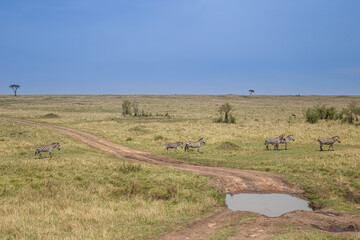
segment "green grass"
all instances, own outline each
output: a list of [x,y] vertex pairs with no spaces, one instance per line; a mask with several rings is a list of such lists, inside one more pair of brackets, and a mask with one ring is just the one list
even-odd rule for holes
[[237,233],[236,228],[236,226],[230,226],[221,229],[210,235],[209,237],[205,238],[205,240],[225,240],[232,236],[233,236]]
[[[66,126],[85,131],[131,148],[162,154],[165,142],[188,141],[206,137],[206,144],[201,147],[199,155],[193,150],[186,154],[181,148],[177,154],[170,150],[168,156],[184,161],[231,167],[241,169],[250,169],[281,174],[305,190],[305,196],[314,201],[337,210],[344,210],[360,216],[358,205],[360,186],[360,161],[360,125],[351,125],[335,121],[320,120],[317,124],[307,124],[303,111],[307,108],[325,104],[329,107],[336,107],[339,111],[353,101],[359,102],[360,96],[243,96],[231,95],[209,96],[184,96],[176,95],[158,96],[144,95],[130,96],[100,95],[88,96],[82,95],[54,96],[50,95],[34,96],[21,96],[15,97],[2,95],[0,99],[0,107],[1,115]],[[60,136],[53,132],[36,131],[14,125],[2,129],[0,146],[21,146],[21,150],[14,151],[15,155],[1,151],[1,156],[7,164],[17,164],[28,168],[32,167],[28,162],[32,163],[26,154],[34,151],[34,145],[46,142],[53,142],[52,136]],[[103,155],[88,148],[65,147],[60,153],[55,152],[56,156],[69,157],[67,164],[71,165],[71,160],[76,154],[77,164],[86,162],[95,166],[102,162],[94,161]],[[159,201],[173,202],[174,185],[169,184],[165,191],[137,188],[142,190],[139,196],[135,190],[134,198],[144,198],[151,203]],[[296,140],[290,143],[286,152],[281,145],[281,151],[266,151],[264,141],[265,137],[276,137],[283,133],[286,135],[293,134]],[[152,113],[151,117],[122,116],[121,102],[126,99],[138,102],[140,108]],[[219,116],[217,111],[218,107],[227,102],[233,106],[237,124],[214,123],[213,119]],[[335,151],[320,151],[316,139],[322,137],[331,137],[339,134],[342,143],[335,143]],[[148,181],[133,177],[140,175],[138,172],[132,172],[126,183],[130,186],[148,185]],[[83,181],[87,180],[88,184],[99,181],[84,173],[79,176]],[[133,190],[129,189],[117,189],[118,196]],[[57,114],[60,118],[43,118],[48,113]],[[14,178],[13,188],[24,181]],[[148,228],[155,228],[156,224],[163,225],[160,221]],[[23,144],[21,138],[31,142]],[[75,176],[71,176],[71,181],[76,182]],[[5,176],[12,174],[3,170]],[[187,178],[192,175],[181,173]],[[68,146],[79,145],[73,142]],[[167,112],[172,118],[165,117]],[[291,117],[292,113],[296,114],[296,118]],[[61,185],[52,188],[59,189]],[[147,171],[141,170],[142,175]],[[152,178],[157,179],[156,173]],[[62,172],[58,168],[55,172]],[[173,170],[169,175],[173,176]],[[3,201],[7,203],[9,199]]]
[[[223,197],[219,196],[216,189],[208,185],[204,177],[180,171],[143,164],[137,164],[118,159],[93,149],[62,134],[44,129],[4,121],[0,121],[0,135],[6,139],[0,143],[0,211],[0,239],[49,239],[59,238],[88,239],[140,239],[157,238],[169,231],[174,225],[184,223],[194,217],[204,213],[224,202]],[[45,153],[43,159],[35,159],[34,153],[37,145],[55,141],[59,141],[61,145],[61,151],[55,150],[55,156],[49,159]],[[24,133],[12,138],[11,132]]]

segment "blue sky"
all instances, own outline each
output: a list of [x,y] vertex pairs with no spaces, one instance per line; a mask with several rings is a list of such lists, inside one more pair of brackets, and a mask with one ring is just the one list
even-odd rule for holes
[[0,94],[11,94],[10,84],[20,84],[19,94],[248,94],[248,89],[254,89],[256,94],[345,94],[358,95],[360,90],[360,0],[168,0],[130,0],[126,1],[98,0],[65,0],[59,1],[37,0],[0,0]]

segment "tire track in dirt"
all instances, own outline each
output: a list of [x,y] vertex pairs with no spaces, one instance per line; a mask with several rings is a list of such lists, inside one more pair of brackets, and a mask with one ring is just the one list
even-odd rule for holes
[[0,117],[2,119],[19,123],[51,129],[68,135],[79,141],[83,142],[93,147],[114,155],[118,157],[135,161],[142,162],[184,170],[195,173],[216,178],[215,185],[224,193],[234,194],[242,192],[275,193],[287,193],[295,195],[301,194],[302,190],[286,181],[286,179],[280,176],[270,173],[247,170],[241,170],[222,167],[208,166],[192,163],[183,162],[166,157],[154,154],[148,152],[144,152],[128,148],[82,131],[66,127],[53,125],[25,120],[5,117]]
[[[0,117],[0,119],[18,123],[47,128],[66,134],[77,140],[120,158],[139,162],[164,166],[195,173],[210,177],[208,180],[224,193],[234,194],[244,192],[271,193],[283,193],[301,196],[303,192],[301,189],[291,184],[283,177],[270,173],[247,170],[232,169],[223,167],[207,166],[194,163],[186,163],[163,156],[131,149],[79,130],[66,127],[47,124],[20,119],[5,117]],[[255,220],[239,223],[239,218],[248,213],[239,211],[233,212],[225,207],[220,207],[212,214],[204,218],[198,219],[184,226],[178,226],[178,229],[163,238],[167,240],[186,239],[201,239],[221,229],[228,227],[235,227],[238,233],[230,239],[265,239],[275,234],[284,231],[285,224],[293,224],[298,226],[302,229],[307,229],[311,228],[319,231],[334,232],[341,232],[341,230],[355,230],[348,233],[332,233],[336,235],[347,236],[359,236],[360,217],[349,214],[345,212],[339,212],[329,209],[324,209],[312,212],[297,211],[285,214],[276,218],[269,218],[258,214]],[[339,216],[335,217],[323,214],[327,211],[334,213]],[[338,231],[332,231],[333,228]]]

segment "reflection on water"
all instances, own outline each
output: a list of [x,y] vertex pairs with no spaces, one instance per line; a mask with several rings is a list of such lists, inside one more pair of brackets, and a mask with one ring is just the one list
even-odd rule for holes
[[288,212],[299,210],[312,211],[312,209],[308,207],[308,202],[299,198],[294,197],[286,194],[264,194],[246,193],[233,195],[227,194],[226,197],[226,203],[229,209],[233,211],[248,211],[256,213],[262,214],[269,217],[276,217]]

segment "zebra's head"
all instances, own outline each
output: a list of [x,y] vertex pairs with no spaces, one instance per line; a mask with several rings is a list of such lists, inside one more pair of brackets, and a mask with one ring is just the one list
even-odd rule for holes
[[290,140],[291,140],[295,141],[295,137],[294,139],[293,135],[290,135],[286,137]]
[[199,140],[200,141],[205,144],[205,137],[204,137]]
[[59,150],[60,150],[60,145],[58,142],[51,144],[54,146]]
[[183,147],[183,142],[178,142],[178,144],[182,149]]
[[334,140],[339,142],[340,144],[341,142],[341,141],[339,137],[340,136],[336,136],[332,138],[334,139]]

